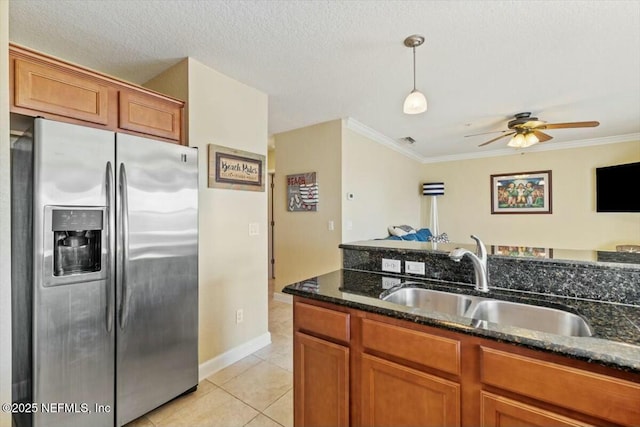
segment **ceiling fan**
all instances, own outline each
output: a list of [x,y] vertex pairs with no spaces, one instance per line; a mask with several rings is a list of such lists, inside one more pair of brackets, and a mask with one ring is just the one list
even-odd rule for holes
[[551,140],[553,137],[540,130],[570,128],[595,127],[599,125],[598,121],[575,122],[550,124],[535,117],[531,117],[531,112],[523,112],[514,115],[514,119],[507,123],[508,130],[496,131],[470,135],[465,135],[468,137],[500,132],[504,134],[478,145],[481,147],[512,135],[512,137],[507,145],[516,148],[523,148],[528,147],[537,143]]

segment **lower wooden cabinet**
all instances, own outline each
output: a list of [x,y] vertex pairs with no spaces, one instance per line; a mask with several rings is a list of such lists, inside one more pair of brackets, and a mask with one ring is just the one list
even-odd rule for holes
[[360,380],[361,406],[361,418],[363,426],[390,426],[460,426],[460,385],[456,383],[392,362],[364,354],[361,359]]
[[640,425],[640,384],[558,364],[481,346],[481,383],[565,408],[583,414],[603,419],[610,423]]
[[316,426],[339,427],[349,425],[349,348],[301,333],[296,331],[294,341],[294,421],[296,426]]
[[294,303],[294,418],[296,427],[317,426],[495,426],[506,427],[529,426],[640,426],[640,374],[622,371],[557,355],[460,333],[412,323],[327,303],[296,297]]
[[545,427],[549,426],[566,427],[579,427],[592,426],[593,424],[586,423],[546,410],[517,401],[482,391],[481,398],[481,413],[482,427]]

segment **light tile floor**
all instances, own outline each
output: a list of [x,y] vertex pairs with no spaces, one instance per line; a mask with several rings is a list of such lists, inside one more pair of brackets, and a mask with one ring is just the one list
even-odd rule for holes
[[269,282],[269,328],[272,340],[271,344],[201,381],[196,392],[180,397],[129,423],[126,427],[145,427],[149,426],[166,427],[191,426],[224,427],[293,427],[293,375],[292,305],[273,300],[273,283]]

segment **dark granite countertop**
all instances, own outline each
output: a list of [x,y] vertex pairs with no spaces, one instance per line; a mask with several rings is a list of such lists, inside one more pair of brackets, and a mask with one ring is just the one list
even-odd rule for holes
[[[488,294],[475,291],[473,286],[465,283],[448,282],[395,275],[343,269],[289,285],[282,289],[285,293],[331,303],[413,322],[532,348],[627,371],[640,373],[640,307],[636,306],[581,299],[543,295],[511,290],[491,290]],[[591,337],[569,337],[488,322],[479,323],[468,318],[389,303],[378,298],[387,286],[383,286],[384,277],[410,281],[415,286],[438,290],[558,308],[578,314],[587,320],[595,334]]]

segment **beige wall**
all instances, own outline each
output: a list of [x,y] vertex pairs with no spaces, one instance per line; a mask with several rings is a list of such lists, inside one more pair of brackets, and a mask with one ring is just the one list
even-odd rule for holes
[[[420,179],[423,167],[420,163],[351,130],[345,127],[343,120],[335,120],[275,135],[276,176],[274,194],[275,224],[275,263],[276,289],[301,280],[341,268],[341,253],[338,247],[340,243],[384,237],[388,235],[387,229],[389,225],[406,224],[420,226],[421,212]],[[317,212],[291,212],[287,210],[286,175],[316,171],[319,188],[319,207]],[[347,192],[354,194],[354,200],[346,200]],[[329,221],[334,222],[334,231],[329,230]]]
[[[291,283],[341,268],[341,254],[338,246],[341,240],[341,210],[342,206],[341,167],[341,143],[342,121],[336,120],[275,135],[276,170],[274,191],[275,251],[275,289],[278,290]],[[319,206],[317,212],[291,212],[287,211],[286,189],[286,175],[302,173],[315,172],[319,189]],[[330,231],[328,227],[329,220],[334,222],[334,230]]]
[[[640,161],[640,141],[571,149],[537,152],[516,152],[509,156],[427,164],[423,166],[422,181],[445,181],[445,195],[438,199],[440,231],[448,234],[451,242],[470,242],[469,234],[477,234],[488,244],[513,244],[573,249],[614,250],[617,243],[640,243],[640,213],[596,213],[595,208],[595,167]],[[492,215],[490,203],[490,174],[540,170],[552,170],[553,213],[549,215]],[[429,223],[429,201],[424,199],[422,212],[424,225]],[[633,191],[628,183],[622,188],[623,194]]]
[[[422,166],[419,162],[378,143],[347,128],[343,128],[342,145],[342,184],[343,192],[340,196],[342,200],[343,242],[349,242],[386,237],[388,233],[387,228],[391,225],[407,224],[419,228],[421,219],[421,188],[420,181]],[[353,200],[346,200],[346,193],[354,193]]]
[[276,162],[275,155],[275,150],[270,148],[268,151],[267,160],[267,167],[268,171],[272,173],[275,172],[275,160]]
[[[148,82],[147,86],[184,99],[184,82],[188,81],[188,111],[189,145],[200,148],[200,182],[199,205],[200,209],[199,254],[199,361],[203,363],[268,332],[267,306],[267,193],[207,188],[207,144],[222,145],[263,155],[267,155],[267,95],[230,78],[190,58]],[[258,236],[248,236],[248,223],[258,223],[260,232]],[[244,322],[236,324],[236,309],[244,309]]]
[[[11,274],[10,235],[10,154],[9,127],[8,64],[8,45],[9,5],[7,0],[0,0],[0,129],[3,129],[0,133],[0,350],[0,392],[0,403],[11,402],[11,341]],[[0,410],[0,426],[11,426],[11,414]]]

